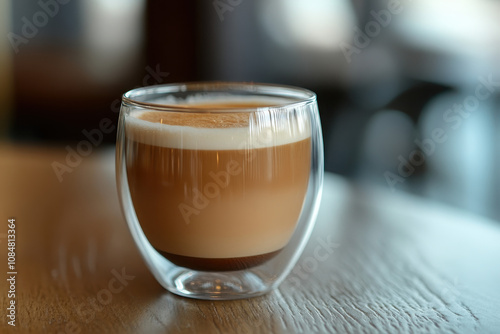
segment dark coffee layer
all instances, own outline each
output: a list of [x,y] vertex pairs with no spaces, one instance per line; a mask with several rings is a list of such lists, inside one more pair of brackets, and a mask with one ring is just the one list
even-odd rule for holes
[[176,265],[191,269],[203,271],[233,271],[246,269],[260,265],[266,262],[278,254],[281,250],[259,255],[253,256],[233,258],[204,258],[183,256],[164,252],[160,250],[156,250],[168,260]]

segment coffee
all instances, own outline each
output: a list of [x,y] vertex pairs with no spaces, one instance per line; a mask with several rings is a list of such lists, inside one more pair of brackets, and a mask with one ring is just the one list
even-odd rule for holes
[[[146,236],[153,247],[167,259],[177,265],[198,270],[211,271],[238,270],[258,265],[275,256],[290,240],[298,220],[306,194],[310,171],[311,149],[310,129],[307,117],[297,112],[292,116],[280,112],[279,108],[263,108],[273,101],[241,101],[237,103],[209,103],[186,106],[186,112],[158,112],[154,111],[134,112],[126,117],[125,122],[127,179],[136,215]],[[253,112],[233,109],[259,108],[263,111]]]

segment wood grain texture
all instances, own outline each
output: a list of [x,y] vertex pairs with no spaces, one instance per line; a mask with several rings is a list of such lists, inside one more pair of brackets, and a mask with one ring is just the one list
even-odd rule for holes
[[1,317],[0,333],[331,333],[500,333],[500,224],[406,195],[354,185],[332,175],[326,176],[324,196],[317,224],[306,250],[290,275],[278,290],[265,296],[246,300],[217,302],[191,300],[175,296],[165,291],[149,273],[133,243],[119,208],[115,187],[113,154],[112,149],[94,152],[59,183],[50,165],[54,161],[64,162],[65,151],[56,148],[0,145],[0,208],[4,222],[0,222],[0,259],[6,264],[6,242],[7,218],[14,216],[17,221],[17,327],[8,326],[5,317],[8,300],[6,280],[0,282]]

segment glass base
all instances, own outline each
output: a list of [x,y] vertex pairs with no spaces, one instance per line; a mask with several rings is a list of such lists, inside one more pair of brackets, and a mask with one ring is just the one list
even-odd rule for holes
[[175,294],[185,297],[197,299],[212,300],[228,300],[241,299],[260,296],[268,292],[273,288],[269,282],[265,282],[262,278],[252,272],[203,272],[186,269],[180,271],[175,275],[170,277],[168,282],[164,285],[168,290]]

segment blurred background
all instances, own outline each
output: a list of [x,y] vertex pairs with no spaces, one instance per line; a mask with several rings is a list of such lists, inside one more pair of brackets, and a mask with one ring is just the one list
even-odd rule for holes
[[[134,87],[174,82],[210,80],[250,81],[288,84],[309,88],[317,93],[324,135],[326,170],[359,182],[385,187],[393,191],[408,192],[471,211],[500,221],[500,0],[307,0],[203,0],[181,1],[135,0],[1,0],[0,5],[0,131],[3,141],[55,146],[74,145],[84,138],[83,130],[98,129],[101,119],[108,118],[116,122],[121,94]],[[113,146],[116,133],[104,134],[102,147]]]

